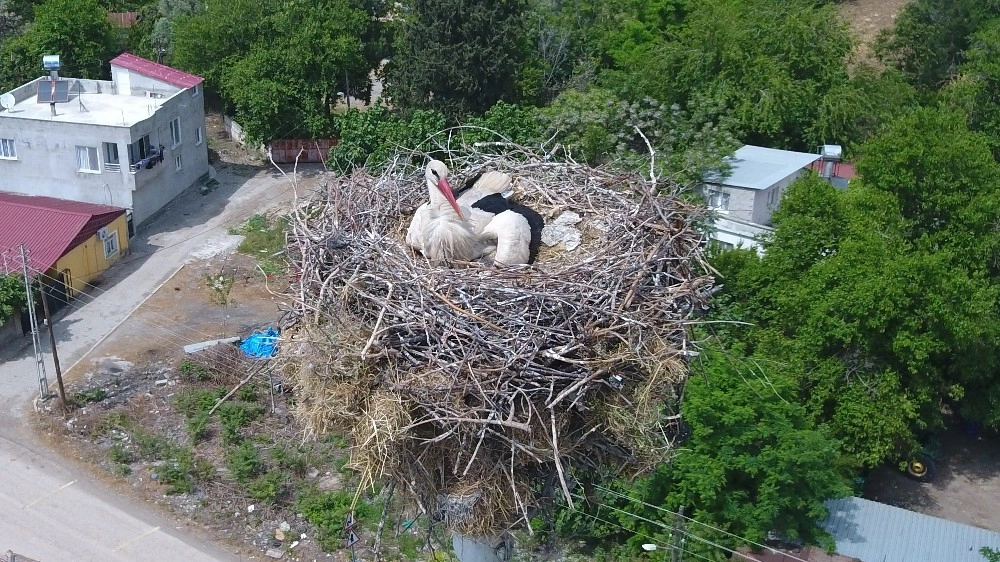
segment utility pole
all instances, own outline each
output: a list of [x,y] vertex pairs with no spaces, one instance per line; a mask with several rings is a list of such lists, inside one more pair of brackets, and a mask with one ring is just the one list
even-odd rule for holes
[[683,513],[684,515],[684,507],[680,506],[678,511],[677,524],[674,534],[674,540],[672,558],[672,562],[682,562],[681,558],[681,554],[683,546],[682,532],[682,527],[684,524]]
[[53,323],[50,314],[49,307],[47,303],[48,299],[44,285],[40,289],[42,304],[50,339],[51,348],[58,385],[59,395],[62,402],[63,411],[68,413],[68,404],[66,398],[59,359],[57,353],[56,340],[54,334]]
[[25,289],[27,298],[27,310],[29,317],[31,329],[33,347],[34,351],[39,385],[39,396],[43,401],[50,397],[48,389],[47,379],[40,341],[37,320],[35,313],[34,302],[31,289],[31,278],[29,274],[28,263],[28,253],[24,245],[20,244],[20,252]]

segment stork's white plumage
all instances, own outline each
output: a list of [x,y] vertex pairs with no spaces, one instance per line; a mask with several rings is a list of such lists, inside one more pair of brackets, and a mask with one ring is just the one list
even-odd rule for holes
[[470,180],[456,201],[447,181],[448,169],[441,161],[431,160],[425,172],[429,195],[429,202],[417,209],[407,231],[406,242],[433,262],[471,261],[482,257],[498,265],[530,264],[535,260],[540,242],[540,233],[544,223],[541,216],[529,208],[507,200],[502,194],[510,189],[511,178],[508,174],[494,171],[483,173]]
[[407,232],[406,241],[410,246],[419,251],[433,263],[446,263],[454,261],[473,261],[482,255],[482,245],[472,227],[466,218],[470,213],[467,209],[463,211],[456,200],[448,183],[448,169],[441,161],[433,160],[428,163],[425,172],[429,201],[418,209],[413,218]]

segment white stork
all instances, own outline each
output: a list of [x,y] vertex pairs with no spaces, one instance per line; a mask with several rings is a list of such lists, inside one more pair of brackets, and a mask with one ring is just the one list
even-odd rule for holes
[[448,183],[448,169],[441,161],[432,160],[424,171],[428,187],[429,202],[417,209],[407,231],[406,242],[433,262],[470,261],[483,257],[498,264],[510,265],[531,263],[537,254],[543,221],[540,215],[529,208],[507,200],[502,194],[509,189],[511,179],[508,174],[492,171],[477,175],[467,183],[457,200]]

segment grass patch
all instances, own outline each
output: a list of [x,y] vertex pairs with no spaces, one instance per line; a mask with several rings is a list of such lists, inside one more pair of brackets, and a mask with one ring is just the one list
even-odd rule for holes
[[202,415],[207,415],[207,413],[217,402],[221,398],[226,394],[227,390],[223,387],[214,387],[212,388],[189,388],[179,392],[174,400],[174,407],[188,419],[192,419]]
[[289,226],[289,218],[282,216],[273,218],[261,213],[254,215],[239,227],[230,229],[229,233],[243,235],[244,239],[237,248],[239,252],[257,258],[261,269],[267,275],[273,275],[281,273],[285,269],[286,263],[282,254],[285,242],[285,234]]
[[[313,488],[307,488],[299,491],[296,500],[296,506],[306,519],[317,528],[317,541],[324,550],[330,551],[341,548],[344,524],[355,494],[348,492],[320,492]],[[375,507],[361,499],[355,507],[355,516],[359,523],[377,523],[378,511]]]

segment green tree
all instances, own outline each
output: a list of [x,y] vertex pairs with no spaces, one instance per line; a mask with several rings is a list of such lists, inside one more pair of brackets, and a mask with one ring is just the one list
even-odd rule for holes
[[107,18],[107,13],[96,0],[47,0],[35,7],[35,18],[22,35],[4,43],[0,58],[8,62],[0,72],[0,79],[7,87],[13,87],[41,75],[41,59],[44,54],[59,54],[62,67],[61,73],[71,77],[95,79],[106,77],[109,72],[108,61],[116,55],[117,43],[115,30]]
[[405,110],[432,109],[448,115],[455,122],[470,113],[482,114],[498,101],[518,102],[517,77],[525,62],[528,50],[526,24],[527,0],[501,0],[493,2],[482,2],[478,0],[414,0],[400,13],[401,25],[395,53],[387,65],[385,93],[394,106]]
[[876,56],[885,63],[901,70],[913,84],[926,89],[935,90],[956,75],[972,36],[986,21],[1000,15],[1000,4],[994,0],[915,0],[905,5],[892,29],[880,33],[874,45]]
[[23,282],[20,276],[12,274],[10,275],[0,275],[0,325],[14,315],[24,309],[26,296]]

